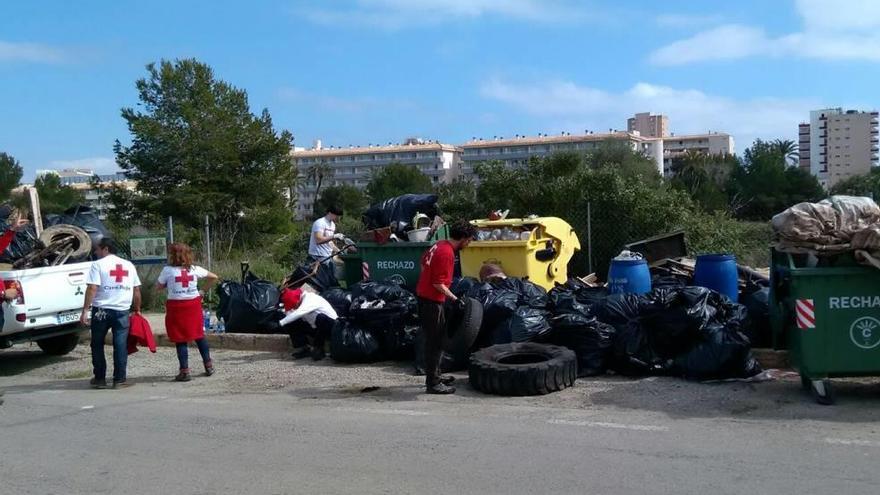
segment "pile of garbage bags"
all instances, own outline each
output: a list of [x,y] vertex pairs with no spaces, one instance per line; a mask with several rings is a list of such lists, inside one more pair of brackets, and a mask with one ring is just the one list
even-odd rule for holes
[[542,288],[525,280],[509,278],[492,284],[467,279],[456,281],[452,289],[459,296],[468,295],[484,304],[484,321],[476,347],[509,342],[542,342],[565,346],[576,352],[580,376],[598,376],[609,370],[629,376],[671,375],[700,380],[750,377],[762,371],[751,353],[749,309],[716,292],[700,287],[674,285],[657,288],[645,295],[623,294],[608,295],[603,288],[590,287],[574,279],[547,292]]
[[352,286],[351,291],[335,288],[326,291],[321,294],[336,310],[339,317],[330,337],[330,354],[333,359],[340,362],[372,362],[384,360],[410,360],[414,359],[416,334],[418,330],[417,301],[414,295],[402,287],[390,282],[362,282]]

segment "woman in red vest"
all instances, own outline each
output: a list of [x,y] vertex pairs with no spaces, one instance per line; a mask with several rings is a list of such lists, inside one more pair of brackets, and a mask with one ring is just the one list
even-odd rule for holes
[[198,280],[205,279],[204,289],[208,290],[218,279],[216,275],[193,263],[193,253],[190,247],[181,243],[174,243],[168,247],[169,265],[164,267],[157,280],[157,287],[167,291],[165,326],[169,340],[175,342],[181,371],[174,379],[181,382],[190,381],[190,371],[188,363],[188,342],[194,341],[203,359],[206,377],[214,374],[214,367],[210,356],[208,344],[205,338],[202,301],[198,286]]

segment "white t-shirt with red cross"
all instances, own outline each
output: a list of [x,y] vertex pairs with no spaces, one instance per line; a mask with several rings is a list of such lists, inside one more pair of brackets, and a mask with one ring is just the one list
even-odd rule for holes
[[199,297],[198,287],[197,284],[199,279],[207,277],[209,273],[207,270],[199,266],[194,265],[190,267],[165,266],[156,281],[159,283],[166,286],[168,300],[190,300]]
[[126,311],[131,308],[134,288],[141,285],[135,266],[129,261],[111,254],[92,263],[86,281],[87,285],[96,285],[98,289],[92,307],[121,311]]

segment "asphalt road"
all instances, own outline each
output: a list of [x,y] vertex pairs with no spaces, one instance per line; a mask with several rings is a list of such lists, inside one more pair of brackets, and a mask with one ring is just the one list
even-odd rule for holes
[[[700,385],[665,379],[629,380],[606,378],[580,382],[578,387],[543,399],[489,398],[468,390],[455,397],[424,396],[415,377],[394,378],[403,370],[383,365],[365,369],[343,367],[323,385],[310,382],[310,373],[336,373],[336,367],[293,364],[270,356],[225,351],[214,358],[225,365],[219,375],[185,384],[170,383],[166,375],[149,375],[136,360],[131,373],[140,383],[127,390],[91,391],[76,370],[88,369],[85,351],[61,361],[27,353],[0,354],[0,388],[6,389],[6,404],[0,407],[0,494],[154,493],[159,494],[391,493],[510,494],[580,493],[585,494],[880,494],[880,391],[876,383],[852,385],[840,391],[841,404],[832,408],[815,405],[800,394],[795,380],[756,384]],[[240,381],[239,370],[252,366],[289,370],[291,378],[283,384],[267,388]],[[155,358],[171,364],[172,353]]]

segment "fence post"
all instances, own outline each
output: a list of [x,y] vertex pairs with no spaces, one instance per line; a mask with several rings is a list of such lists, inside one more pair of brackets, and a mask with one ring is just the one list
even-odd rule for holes
[[592,245],[591,218],[591,202],[587,202],[587,242],[588,270],[588,274],[594,273],[593,268],[592,258],[593,254]]
[[168,216],[167,221],[167,232],[166,237],[169,244],[173,244],[174,243],[173,218],[172,216]]
[[208,271],[212,269],[212,254],[211,243],[210,230],[209,215],[205,215],[205,225],[204,223],[205,233],[206,259],[208,267]]

